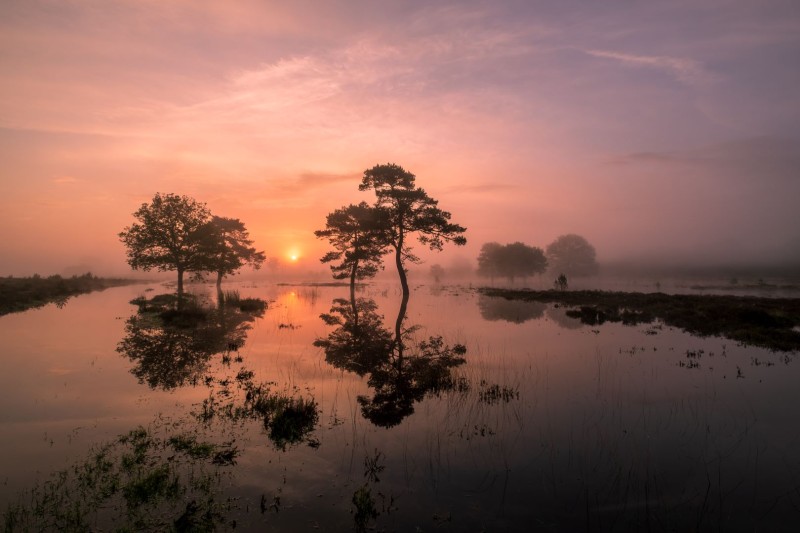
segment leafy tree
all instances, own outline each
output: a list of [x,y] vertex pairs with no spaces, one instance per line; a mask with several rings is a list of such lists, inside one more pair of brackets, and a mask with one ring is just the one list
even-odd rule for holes
[[144,203],[133,215],[138,221],[117,234],[127,249],[127,263],[134,269],[166,271],[176,271],[178,280],[178,303],[181,304],[183,295],[183,276],[185,272],[205,270],[206,252],[202,241],[203,229],[210,219],[210,213],[205,204],[186,196],[156,193],[151,203]]
[[596,253],[594,248],[584,237],[574,234],[567,234],[559,237],[546,248],[546,256],[553,271],[560,272],[568,276],[586,276],[596,274],[598,270],[598,265],[596,261]]
[[516,277],[524,277],[545,272],[547,265],[547,260],[542,249],[537,247],[532,247],[520,242],[504,245],[494,242],[483,244],[478,260],[479,266],[477,274],[488,277],[503,276],[513,282]]
[[428,196],[426,192],[415,184],[415,175],[394,164],[376,165],[365,171],[362,182],[358,187],[362,191],[372,189],[376,193],[376,206],[386,210],[388,221],[384,234],[385,240],[395,253],[395,262],[403,289],[404,296],[410,294],[404,265],[404,261],[419,262],[419,258],[412,254],[407,238],[416,233],[419,242],[433,250],[441,250],[445,242],[452,242],[457,245],[466,245],[466,239],[463,235],[467,228],[450,222],[451,214],[438,208],[438,201]]
[[381,266],[381,257],[385,252],[387,245],[385,238],[385,211],[369,206],[365,201],[355,205],[351,205],[338,209],[327,216],[326,229],[314,231],[317,238],[327,238],[334,249],[321,258],[322,263],[339,262],[330,266],[335,279],[350,278],[351,298],[354,298],[355,280],[373,277]]
[[501,275],[501,260],[503,245],[496,242],[490,242],[484,244],[481,249],[478,259],[478,264],[477,275],[484,277],[488,277],[493,281],[495,277]]
[[237,219],[214,216],[201,230],[202,252],[205,256],[203,270],[216,273],[217,277],[216,283],[218,292],[220,292],[222,280],[226,275],[235,275],[244,265],[249,265],[255,269],[259,269],[266,259],[264,251],[258,251],[252,246],[253,242],[249,237],[249,233],[243,222]]

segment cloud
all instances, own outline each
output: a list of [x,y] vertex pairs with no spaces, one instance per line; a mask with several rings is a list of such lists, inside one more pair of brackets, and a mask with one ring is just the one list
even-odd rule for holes
[[800,143],[792,139],[768,136],[760,136],[696,147],[692,149],[669,151],[638,152],[616,156],[609,159],[606,164],[615,165],[652,165],[705,168],[710,171],[709,175],[720,177],[734,177],[755,182],[766,182],[773,181],[796,182],[797,170],[800,166]]
[[652,68],[668,72],[687,85],[705,85],[714,81],[717,77],[707,69],[699,62],[692,59],[663,56],[655,56],[639,55],[603,50],[585,50],[587,54],[595,57],[613,60],[632,67],[639,67]]

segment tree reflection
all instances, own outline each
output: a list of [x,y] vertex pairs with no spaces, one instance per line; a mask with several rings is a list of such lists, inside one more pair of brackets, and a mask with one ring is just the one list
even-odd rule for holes
[[384,328],[383,317],[376,313],[377,305],[374,300],[363,298],[349,300],[334,298],[330,313],[321,315],[326,324],[339,326],[325,338],[314,341],[315,346],[324,347],[326,362],[334,366],[363,376],[387,362],[392,348],[393,338],[390,332]]
[[489,321],[495,321],[500,320],[520,324],[530,320],[542,318],[548,305],[540,302],[517,300],[511,300],[500,297],[494,297],[481,294],[478,300],[478,304],[482,318]]
[[339,299],[334,300],[330,313],[321,315],[326,324],[339,326],[325,338],[316,340],[314,344],[324,349],[326,361],[334,366],[362,376],[368,375],[368,385],[375,390],[372,397],[359,396],[358,401],[361,406],[363,416],[377,426],[392,427],[414,412],[414,404],[422,400],[426,394],[433,394],[453,388],[454,384],[451,369],[465,362],[464,355],[467,349],[462,345],[447,346],[440,336],[433,336],[417,343],[413,337],[419,326],[403,327],[409,297],[403,298],[393,332],[384,326],[383,317],[376,312],[377,306],[374,300],[352,297],[350,301]]
[[148,387],[169,390],[188,384],[195,385],[208,373],[209,361],[214,354],[238,350],[244,343],[252,322],[257,317],[263,316],[263,310],[244,312],[239,307],[222,305],[214,309],[198,308],[182,313],[180,320],[176,320],[171,311],[159,313],[153,312],[152,307],[141,305],[138,313],[126,321],[124,338],[118,344],[117,351],[126,356],[135,364],[130,372],[137,377],[140,383],[147,383]]
[[547,308],[547,317],[560,327],[567,329],[581,329],[585,324],[580,319],[567,315],[569,308],[562,306],[553,306]]

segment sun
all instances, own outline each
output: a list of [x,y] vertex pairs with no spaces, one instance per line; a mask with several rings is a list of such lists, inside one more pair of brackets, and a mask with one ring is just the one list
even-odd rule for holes
[[293,261],[293,262],[298,260],[298,256],[295,254],[291,254],[290,256],[290,260]]

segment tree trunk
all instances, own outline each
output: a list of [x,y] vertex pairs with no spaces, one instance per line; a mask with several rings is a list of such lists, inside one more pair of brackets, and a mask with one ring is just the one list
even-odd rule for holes
[[396,248],[395,260],[403,291],[403,296],[404,300],[408,299],[410,293],[406,275],[402,261],[402,250],[404,242],[404,235],[401,227]]
[[357,330],[358,326],[358,317],[355,294],[355,283],[358,265],[358,261],[356,261],[353,266],[351,271],[350,282],[350,299],[351,305],[353,312],[354,325]]
[[403,352],[404,348],[402,334],[402,325],[406,315],[408,300],[409,302],[409,294],[405,291],[403,297],[396,321],[395,328],[395,346],[397,349],[397,368],[402,369]]
[[177,302],[178,309],[182,309],[183,303],[183,278],[184,270],[182,267],[178,267],[177,269],[178,279],[177,288],[177,292],[178,304]]
[[355,284],[357,275],[358,261],[353,264],[351,271],[350,278],[350,292],[351,302],[355,302]]
[[217,274],[216,286],[217,296],[217,304],[220,309],[224,306],[224,297],[221,286],[223,276],[223,272],[219,271]]
[[220,270],[217,274],[216,286],[218,292],[221,292],[221,285],[224,275],[225,274],[221,271]]

